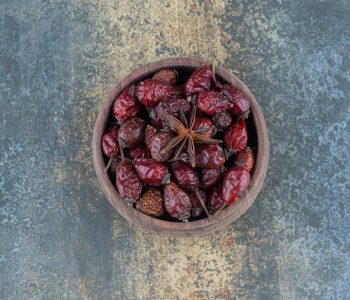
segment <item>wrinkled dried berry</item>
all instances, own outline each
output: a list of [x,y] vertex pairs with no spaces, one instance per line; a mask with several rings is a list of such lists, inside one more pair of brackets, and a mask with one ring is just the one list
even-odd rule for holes
[[142,184],[137,174],[134,169],[130,163],[121,161],[117,164],[116,171],[116,186],[119,192],[120,197],[124,199],[128,205],[132,205],[139,197],[141,193],[142,189]]
[[103,135],[102,140],[102,148],[105,155],[109,157],[117,155],[119,153],[118,134],[118,128],[116,127],[112,127]]
[[227,171],[224,177],[222,187],[222,196],[226,204],[231,204],[245,191],[248,186],[250,182],[250,175],[248,171],[242,168],[233,167]]
[[171,217],[175,218],[181,221],[186,221],[190,217],[191,213],[192,206],[191,201],[187,193],[176,185],[175,183],[171,182],[166,184],[164,188],[164,201],[165,209]]
[[132,163],[141,181],[147,184],[155,186],[159,186],[170,181],[170,175],[168,171],[167,164],[159,162],[154,161],[153,159],[148,159],[142,158],[140,159],[135,159]]
[[232,119],[231,114],[225,111],[214,115],[212,119],[214,123],[218,130],[220,130],[220,131],[228,127],[232,123]]
[[216,133],[216,129],[212,122],[211,123],[210,119],[203,117],[200,117],[196,118],[193,126],[193,130],[203,129],[203,130],[207,129],[207,131],[202,133],[204,135],[208,137],[213,137]]
[[232,85],[228,84],[224,84],[222,88],[222,94],[228,98],[233,105],[230,111],[234,116],[239,117],[248,111],[249,111],[249,107],[250,107],[248,98],[241,90],[234,88]]
[[196,164],[197,167],[208,168],[216,168],[222,166],[225,162],[225,153],[221,145],[217,144],[196,144],[195,156]]
[[156,80],[150,79],[142,81],[135,87],[135,95],[141,103],[142,103],[146,106],[154,106],[158,104],[162,100],[167,99],[173,97],[177,93],[176,89],[169,84]]
[[223,97],[220,93],[213,91],[205,91],[199,95],[197,103],[199,109],[205,113],[209,115],[214,115],[220,112],[230,109],[232,105],[229,100],[225,97]]
[[161,151],[168,143],[172,138],[172,137],[171,133],[167,131],[161,132],[154,128],[154,127],[147,125],[145,132],[145,143],[147,148],[150,152],[152,157],[155,161],[163,162],[167,160],[168,160],[172,153],[172,149],[164,153],[160,153]]
[[209,90],[212,77],[212,70],[210,66],[208,65],[204,65],[196,70],[190,77],[187,81],[185,87],[185,92],[187,96],[200,93],[206,90]]
[[[194,217],[198,217],[202,214],[203,210],[203,208],[196,194],[194,193],[192,193],[189,195],[192,206],[191,215]],[[206,205],[207,201],[207,197],[205,192],[200,190],[198,192],[202,199],[205,205]]]
[[151,188],[143,194],[138,201],[136,205],[136,209],[146,214],[154,217],[158,217],[164,214],[165,211],[163,205],[163,199],[160,190],[155,188]]
[[246,126],[246,123],[244,119],[240,119],[237,123],[232,124],[226,131],[224,137],[224,141],[229,150],[233,151],[233,152],[237,153],[241,151],[247,146],[248,138]]
[[176,83],[177,78],[177,74],[174,70],[168,69],[162,69],[154,74],[152,78],[152,79],[160,81],[168,84],[173,85]]
[[204,169],[206,168],[201,169],[200,183],[200,187],[205,189],[210,188],[217,184],[220,180],[222,178],[223,172],[222,167],[218,167],[220,168]]
[[153,118],[157,125],[158,124],[162,124],[162,119],[163,121],[162,114],[165,112],[178,118],[178,114],[181,109],[186,115],[190,110],[191,109],[190,104],[186,99],[174,98],[169,98],[171,99],[164,100],[159,103],[156,107],[155,109],[155,113],[150,114],[151,118]]
[[122,124],[119,130],[118,137],[120,144],[123,147],[131,147],[139,143],[143,140],[144,136],[145,122],[143,119],[137,118],[133,118],[128,120]]
[[214,213],[216,211],[225,204],[225,202],[222,196],[222,186],[220,185],[221,186],[214,187],[210,194],[209,193],[208,202],[208,209],[210,213]]
[[137,115],[141,107],[139,102],[132,94],[134,87],[130,87],[132,88],[127,88],[122,91],[116,98],[113,105],[113,114],[119,123],[121,123],[128,119],[129,119]]
[[251,172],[254,166],[254,158],[253,151],[248,147],[242,151],[237,154],[234,159],[234,166],[239,167],[241,167],[245,169],[249,172]]
[[180,187],[188,191],[192,191],[198,188],[199,184],[199,177],[197,171],[189,165],[180,161],[173,163],[173,171],[176,181]]
[[131,158],[133,159],[144,158],[151,158],[151,155],[149,151],[145,146],[141,145],[137,145],[129,149],[129,153]]

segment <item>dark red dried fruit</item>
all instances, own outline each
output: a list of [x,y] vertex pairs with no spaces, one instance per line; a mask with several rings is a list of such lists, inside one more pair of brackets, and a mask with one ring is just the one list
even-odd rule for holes
[[136,86],[135,91],[135,95],[141,103],[142,103],[146,106],[154,106],[158,104],[162,100],[167,99],[173,97],[177,93],[176,89],[169,84],[156,80],[150,79],[142,81]]
[[212,119],[214,123],[218,130],[222,130],[228,127],[232,123],[232,119],[231,114],[225,111],[214,115]]
[[196,144],[195,157],[195,162],[197,167],[208,168],[217,168],[221,166],[225,163],[225,153],[221,145],[217,144]]
[[140,159],[135,159],[132,163],[141,181],[147,184],[155,186],[159,186],[165,183],[170,181],[170,175],[168,171],[167,164],[159,162],[154,161],[153,159],[148,159],[142,158]]
[[199,177],[197,171],[189,165],[180,161],[178,161],[173,164],[173,170],[174,176],[179,186],[184,189],[188,191],[193,191],[198,188],[199,184]]
[[205,189],[207,188],[210,188],[217,184],[220,180],[222,178],[223,172],[222,167],[218,167],[220,168],[207,169],[203,168],[202,170],[201,168],[200,187]]
[[[196,194],[197,193],[192,193],[189,195],[191,202],[192,206],[191,215],[194,217],[198,217],[202,214],[203,210],[203,208]],[[202,199],[205,205],[206,205],[207,201],[207,197],[205,192],[200,190],[198,192]]]
[[117,164],[116,171],[116,186],[118,190],[120,195],[127,203],[127,204],[131,205],[138,199],[141,194],[142,188],[142,184],[134,169],[131,164],[125,161],[122,161]]
[[164,200],[165,208],[171,217],[175,218],[181,221],[186,221],[190,217],[191,213],[192,206],[191,201],[187,193],[180,188],[174,183],[170,182],[171,183],[166,184],[164,188]]
[[153,75],[152,79],[156,80],[169,84],[174,85],[177,79],[177,74],[174,70],[168,69],[164,69],[157,72]]
[[122,124],[119,130],[118,137],[120,144],[123,148],[126,147],[131,147],[139,143],[143,140],[144,136],[144,130],[146,125],[144,120],[139,118],[133,118],[128,120]]
[[102,148],[105,155],[109,157],[114,156],[116,156],[119,152],[120,151],[118,141],[118,128],[116,127],[112,127],[103,135],[102,140]]
[[227,97],[233,105],[233,106],[230,111],[234,116],[239,117],[245,113],[249,111],[249,107],[250,107],[248,98],[241,90],[234,88],[232,85],[228,84],[223,85],[223,86],[221,91],[223,95]]
[[212,122],[207,118],[203,117],[199,117],[197,118],[196,118],[193,126],[193,130],[203,129],[203,130],[207,129],[208,131],[201,133],[204,135],[208,137],[213,137],[216,133],[216,129]]
[[234,159],[234,166],[239,167],[241,167],[245,169],[249,172],[251,172],[254,166],[254,158],[253,151],[248,147],[242,151],[237,154]]
[[232,105],[229,100],[225,97],[223,97],[220,93],[213,91],[205,91],[199,95],[197,103],[199,109],[205,113],[209,115],[214,115],[220,112],[230,109]]
[[134,87],[130,87],[132,88],[127,88],[122,91],[115,100],[113,106],[113,114],[119,123],[121,123],[128,119],[129,119],[137,115],[141,107],[139,101],[135,98],[131,92],[132,90],[133,92]]
[[197,94],[209,89],[210,87],[212,76],[212,70],[210,66],[208,65],[204,65],[196,70],[190,77],[187,81],[185,87],[185,92],[187,96],[194,94]]
[[159,103],[156,107],[155,109],[155,113],[150,114],[150,117],[153,118],[157,125],[158,124],[162,124],[163,117],[162,119],[162,117],[164,112],[168,113],[170,115],[177,117],[180,110],[182,110],[185,114],[189,113],[190,109],[191,109],[190,104],[186,99],[174,98],[169,98],[171,99],[164,100]]
[[146,147],[142,145],[138,145],[129,149],[129,153],[131,158],[133,159],[144,158],[151,158],[151,154],[150,153]]
[[209,193],[208,202],[208,208],[211,214],[212,213],[213,213],[225,204],[225,202],[223,198],[222,197],[222,187],[221,185],[217,187],[214,187],[210,194]]
[[143,194],[138,201],[135,208],[146,214],[154,217],[158,217],[162,215],[165,211],[163,205],[163,199],[160,190],[155,188],[151,188]]
[[167,131],[161,132],[149,125],[147,125],[145,132],[145,143],[147,148],[150,152],[153,159],[160,162],[164,162],[164,161],[168,160],[172,153],[172,149],[164,153],[160,153],[164,146],[168,144],[168,143],[172,138],[172,137],[171,133]]
[[222,196],[226,204],[231,204],[245,191],[248,186],[250,182],[250,175],[248,171],[242,168],[233,167],[227,171],[224,177],[222,187]]
[[232,124],[226,131],[224,137],[224,139],[225,143],[229,150],[233,151],[233,152],[237,153],[241,151],[247,146],[248,140],[248,136],[246,127],[246,123],[244,119],[240,119],[237,123]]

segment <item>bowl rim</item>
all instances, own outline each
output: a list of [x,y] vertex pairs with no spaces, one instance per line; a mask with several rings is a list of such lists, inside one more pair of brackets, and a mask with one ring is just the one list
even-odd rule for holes
[[92,141],[93,159],[96,175],[104,193],[110,203],[125,219],[144,230],[171,237],[182,237],[207,234],[220,229],[232,223],[242,216],[253,203],[261,189],[267,172],[269,157],[269,144],[268,133],[264,117],[261,109],[254,96],[248,88],[239,78],[232,74],[221,66],[216,66],[216,74],[235,87],[241,90],[248,96],[250,103],[250,107],[257,136],[257,153],[255,159],[255,165],[250,184],[247,190],[236,201],[221,212],[219,220],[214,220],[205,219],[193,221],[187,223],[175,222],[171,222],[154,218],[126,205],[121,199],[116,189],[112,183],[108,175],[104,170],[105,166],[103,153],[102,152],[101,141],[107,121],[109,117],[114,100],[119,93],[132,83],[140,80],[163,68],[197,68],[206,62],[199,59],[187,57],[178,57],[159,60],[142,66],[133,71],[116,84],[102,105],[97,117],[94,128]]

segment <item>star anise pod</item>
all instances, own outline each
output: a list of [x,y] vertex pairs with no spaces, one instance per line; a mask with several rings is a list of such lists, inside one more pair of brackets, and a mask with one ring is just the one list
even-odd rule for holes
[[211,138],[204,134],[213,129],[212,127],[193,130],[193,127],[195,123],[196,117],[197,106],[194,104],[188,121],[184,113],[180,109],[179,115],[179,119],[165,112],[163,112],[163,119],[172,131],[176,132],[177,136],[170,140],[168,144],[162,149],[160,153],[166,153],[177,146],[177,149],[172,160],[176,160],[181,153],[187,142],[187,152],[191,166],[195,168],[195,143],[210,144],[218,144],[223,142],[220,140]]

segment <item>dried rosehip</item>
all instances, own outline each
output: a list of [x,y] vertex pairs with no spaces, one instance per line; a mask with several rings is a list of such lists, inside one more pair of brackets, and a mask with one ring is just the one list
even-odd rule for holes
[[119,153],[118,134],[118,128],[116,127],[112,127],[103,135],[102,140],[102,148],[105,155],[109,157],[114,156],[115,156]]
[[208,200],[208,208],[210,213],[213,213],[225,204],[225,202],[223,198],[222,197],[222,187],[221,185],[217,187],[214,187],[213,189],[209,195]]
[[222,196],[226,204],[231,204],[245,191],[248,186],[250,182],[250,175],[248,171],[242,168],[233,167],[227,171],[224,177],[222,187]]
[[167,131],[161,132],[149,125],[147,125],[145,132],[145,143],[147,148],[150,152],[152,157],[155,161],[163,162],[167,160],[168,160],[172,153],[172,151],[170,150],[164,153],[160,153],[164,146],[168,144],[168,143],[172,138],[172,137],[171,133]]
[[241,151],[246,147],[248,142],[248,138],[246,126],[246,123],[244,119],[240,119],[237,123],[232,124],[226,131],[224,137],[224,141],[229,150],[233,151],[233,152],[237,153]]
[[191,201],[187,193],[180,188],[174,183],[170,182],[171,183],[166,184],[164,188],[164,199],[165,209],[171,217],[175,218],[181,221],[186,221],[190,217],[191,213],[192,206]]
[[162,100],[173,97],[177,93],[176,89],[169,84],[156,80],[150,79],[142,81],[136,86],[135,91],[135,95],[141,103],[142,103],[146,106],[154,106],[158,104]]
[[157,162],[152,159],[141,158],[133,161],[132,163],[141,181],[147,184],[155,186],[159,186],[166,183],[170,181],[170,175],[168,171],[167,164],[161,162]]
[[138,145],[129,149],[129,153],[131,158],[133,159],[144,158],[151,158],[151,154],[150,153],[146,147],[142,145]]
[[197,171],[189,165],[180,161],[173,163],[173,170],[174,176],[179,186],[184,189],[188,191],[193,191],[198,188],[199,184],[199,177]]
[[219,131],[220,131],[228,127],[232,123],[232,119],[231,114],[225,111],[215,114],[212,119],[213,121],[213,122]]
[[205,91],[199,95],[197,103],[199,109],[205,113],[209,115],[214,115],[220,112],[230,109],[232,105],[229,100],[225,97],[223,97],[220,93],[213,91]]
[[116,98],[113,105],[113,114],[119,123],[125,122],[124,121],[133,117],[136,116],[140,109],[140,104],[138,100],[133,96],[133,92],[134,88],[133,85],[131,88],[127,88],[122,91]]
[[202,168],[204,169],[201,169],[200,183],[200,187],[206,189],[206,188],[210,188],[217,184],[220,180],[222,178],[223,172],[223,168],[221,167],[217,168],[209,169]]
[[248,147],[242,151],[237,154],[234,159],[234,166],[239,167],[241,167],[245,169],[249,172],[251,172],[254,166],[254,158],[253,151]]
[[193,130],[204,129],[202,130],[208,130],[202,133],[202,134],[208,137],[213,137],[216,133],[216,129],[212,122],[207,118],[203,117],[200,117],[196,118],[193,126]]
[[139,197],[141,193],[142,189],[142,184],[134,169],[131,164],[125,161],[122,161],[117,164],[116,171],[116,186],[118,190],[121,197],[125,200],[128,205],[132,205]]
[[154,74],[152,78],[152,79],[156,80],[172,85],[174,85],[177,79],[177,72],[173,70],[169,69],[162,69]]
[[155,110],[155,114],[150,114],[150,117],[153,118],[157,125],[158,124],[162,124],[162,119],[163,121],[162,114],[165,112],[169,114],[177,117],[180,110],[181,110],[186,114],[190,111],[191,107],[190,108],[190,104],[186,99],[174,98],[169,98],[171,99],[164,100],[159,103],[156,107]]
[[163,199],[160,190],[152,187],[141,196],[136,205],[136,209],[137,209],[146,214],[154,217],[158,217],[162,215],[165,211],[163,205]]
[[145,121],[139,118],[133,118],[128,120],[122,124],[119,130],[118,137],[120,144],[123,148],[126,147],[131,147],[139,143],[143,140],[144,137]]
[[206,90],[209,90],[212,77],[212,70],[210,66],[208,65],[204,65],[196,70],[189,78],[186,83],[185,88],[185,92],[187,96],[200,93]]
[[[196,194],[197,193],[192,193],[189,195],[192,206],[191,215],[194,217],[198,217],[202,214],[203,210],[203,208]],[[198,192],[202,199],[205,205],[206,205],[207,200],[206,193],[203,191],[199,190]]]
[[234,116],[239,117],[249,111],[249,107],[250,107],[248,98],[241,90],[234,88],[232,85],[228,84],[223,85],[223,86],[221,91],[223,95],[227,97],[233,105],[233,106],[230,111]]
[[195,149],[195,162],[197,167],[208,168],[217,168],[221,166],[225,163],[225,153],[221,145],[217,144],[196,144]]

